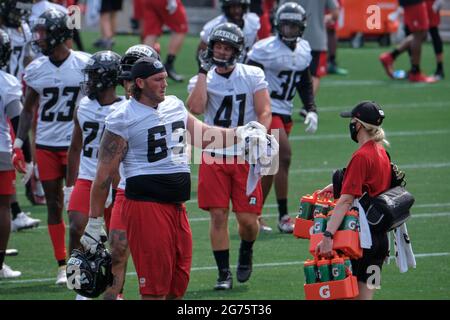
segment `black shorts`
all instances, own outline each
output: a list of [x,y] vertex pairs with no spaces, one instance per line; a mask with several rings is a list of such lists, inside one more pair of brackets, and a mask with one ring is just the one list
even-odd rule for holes
[[372,233],[372,245],[371,249],[363,249],[363,255],[361,259],[355,260],[351,260],[352,263],[353,275],[357,277],[358,281],[366,283],[368,278],[374,273],[372,272],[367,272],[369,267],[375,265],[379,267],[381,272],[385,258],[389,255],[389,242],[387,233]]
[[102,0],[101,4],[100,13],[102,13],[118,11],[122,10],[122,6],[123,0]]

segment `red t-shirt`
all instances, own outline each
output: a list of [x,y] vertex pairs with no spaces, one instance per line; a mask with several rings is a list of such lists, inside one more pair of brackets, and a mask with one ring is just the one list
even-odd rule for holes
[[343,180],[341,194],[349,194],[359,198],[364,192],[368,192],[369,196],[372,197],[376,196],[385,191],[390,187],[391,179],[391,172],[390,161],[384,148],[379,144],[372,140],[366,142],[366,143],[354,153],[346,169]]

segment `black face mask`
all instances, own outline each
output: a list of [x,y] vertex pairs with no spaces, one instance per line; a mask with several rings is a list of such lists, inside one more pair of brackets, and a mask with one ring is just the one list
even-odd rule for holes
[[356,123],[350,123],[349,126],[350,134],[351,138],[354,142],[358,143],[357,136],[359,130],[356,129]]

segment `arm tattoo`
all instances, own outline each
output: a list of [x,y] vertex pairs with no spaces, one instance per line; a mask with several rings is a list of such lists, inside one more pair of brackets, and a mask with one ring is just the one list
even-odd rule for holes
[[102,182],[100,186],[102,190],[105,190],[108,189],[108,191],[112,182],[113,178],[109,176],[106,180]]
[[105,131],[105,133],[101,141],[99,153],[99,161],[109,164],[114,161],[122,160],[126,154],[127,150],[127,144],[125,140],[121,137],[109,131]]

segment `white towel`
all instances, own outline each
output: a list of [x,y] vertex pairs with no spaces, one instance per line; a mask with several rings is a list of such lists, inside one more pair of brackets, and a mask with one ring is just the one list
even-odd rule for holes
[[360,227],[359,234],[361,247],[364,249],[370,249],[372,246],[372,239],[369,226],[364,208],[360,205],[359,199],[355,199],[352,206],[358,208],[359,216],[359,221]]
[[407,272],[409,268],[416,268],[416,262],[411,243],[407,230],[406,224],[404,223],[399,227],[394,230],[394,242],[396,263],[401,273]]
[[250,139],[246,159],[250,165],[247,181],[246,190],[246,195],[249,196],[255,189],[261,176],[272,175],[278,171],[278,161],[274,158],[277,156],[279,149],[279,144],[273,135],[266,134],[265,140],[262,144],[260,139]]

